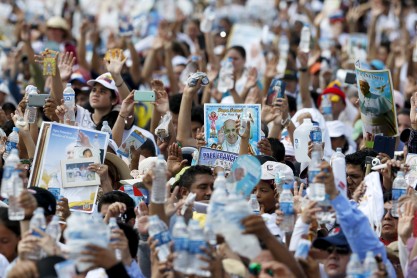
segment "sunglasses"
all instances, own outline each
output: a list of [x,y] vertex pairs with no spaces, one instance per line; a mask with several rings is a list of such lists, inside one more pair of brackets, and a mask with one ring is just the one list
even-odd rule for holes
[[348,247],[346,247],[331,245],[333,246],[329,246],[326,250],[330,256],[335,250],[337,254],[342,255],[346,255],[350,254],[351,251],[350,250]]
[[[261,273],[262,267],[260,263],[250,263],[249,267],[248,268],[249,273],[255,276],[257,276]],[[266,271],[270,276],[274,276],[274,274],[272,270],[268,269]]]
[[390,216],[395,219],[396,219],[400,218],[397,216],[393,216],[392,212],[391,214],[391,209],[388,209],[384,208],[384,217],[389,211]]

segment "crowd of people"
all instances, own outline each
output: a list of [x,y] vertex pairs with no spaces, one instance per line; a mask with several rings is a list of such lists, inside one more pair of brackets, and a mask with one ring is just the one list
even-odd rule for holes
[[[0,47],[0,82],[1,172],[4,181],[4,165],[11,146],[8,138],[14,127],[18,128],[19,142],[16,146],[21,162],[15,167],[24,187],[17,200],[24,213],[23,221],[9,220],[8,198],[0,197],[0,277],[281,277],[417,277],[417,221],[416,166],[410,164],[417,153],[417,2],[410,0],[261,0],[61,1],[7,1],[0,1]],[[91,242],[80,251],[80,258],[69,257],[71,246],[66,232],[81,218],[65,196],[55,196],[52,191],[28,181],[39,169],[40,159],[34,159],[46,143],[40,130],[45,121],[100,131],[108,124],[111,134],[103,163],[82,164],[82,171],[99,176],[100,182],[94,213],[88,214],[92,238],[117,219],[117,227],[111,230],[109,243],[102,246]],[[196,158],[201,147],[234,153],[239,157],[249,156],[259,162],[259,179],[254,184],[247,171],[239,167],[233,174],[236,182],[245,179],[260,209],[239,219],[239,229],[233,240],[225,229],[230,223],[214,221],[212,197],[221,190],[218,181],[224,171],[229,184],[230,165],[218,161],[211,167],[199,164]],[[175,238],[175,225],[184,219],[191,231],[200,231],[207,242],[204,249],[189,251],[199,256],[188,256],[189,268],[198,260],[202,267],[200,272],[188,272],[175,264],[184,251],[178,242],[163,242],[170,237],[155,237],[149,229],[156,217],[166,225],[169,233]],[[313,180],[309,178],[312,163],[297,161],[295,131],[307,119],[318,125],[322,135],[320,166]],[[225,121],[220,129],[216,126],[217,114],[205,115],[204,105],[211,103],[229,105],[260,104],[261,139],[254,145],[249,142],[251,126],[256,125],[256,115]],[[393,106],[385,99],[377,98],[365,81],[348,80],[355,72],[358,60],[363,69],[380,71],[389,70]],[[395,152],[391,154],[371,148],[375,135],[365,131],[371,107],[374,114],[393,113],[388,122],[377,123],[383,136],[394,132]],[[36,86],[38,93],[48,95],[43,106],[37,108],[37,118],[32,124],[22,119],[29,107],[28,85]],[[59,217],[60,233],[54,237],[50,232],[31,229],[31,219],[39,217],[40,207],[49,226]],[[137,130],[144,139],[140,147],[130,146],[127,158],[116,151],[125,143],[126,135]],[[166,169],[168,198],[161,203],[152,195],[161,177],[158,166]],[[70,118],[63,92],[69,82],[75,93],[74,119]],[[225,92],[219,88],[223,78],[229,61],[233,69],[233,86]],[[339,148],[344,155],[346,169],[335,171],[330,159]],[[134,180],[133,188],[146,197],[138,203],[123,188],[125,180]],[[285,93],[268,100],[271,82],[285,82]],[[280,197],[289,189],[293,198],[293,218],[288,218],[288,209]],[[402,177],[405,173],[408,190],[399,197],[392,185]],[[323,184],[325,201],[312,198],[315,183]],[[346,191],[336,186],[341,172],[346,175]],[[189,76],[195,72],[204,72],[208,80],[197,78],[190,83]],[[308,52],[299,46],[308,27]],[[61,146],[68,159],[74,158],[73,148]],[[138,102],[136,97],[150,92],[155,98]],[[331,114],[324,116],[324,101],[331,101]],[[93,148],[84,150],[83,159],[96,156]],[[312,159],[317,146],[310,142],[307,155]],[[383,166],[372,171],[372,160]],[[304,256],[298,255],[305,246],[310,246]],[[207,134],[217,142],[208,145]],[[236,248],[236,239],[241,239],[241,248]],[[41,257],[30,256],[40,249]],[[236,197],[226,184],[231,199]],[[249,247],[247,254],[236,251]],[[254,237],[256,245],[247,247]],[[211,231],[221,231],[212,238]],[[87,270],[79,267],[88,263]]]

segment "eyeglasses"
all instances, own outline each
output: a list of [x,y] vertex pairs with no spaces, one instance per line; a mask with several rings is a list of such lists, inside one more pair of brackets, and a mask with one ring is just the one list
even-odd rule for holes
[[396,219],[400,218],[398,216],[394,216],[391,212],[391,209],[388,209],[384,208],[384,216],[387,215],[388,211],[390,215],[390,216],[395,219]]
[[329,246],[326,250],[329,254],[330,256],[335,250],[337,254],[342,255],[346,255],[350,254],[350,249],[347,247],[339,246],[331,245],[333,246]]

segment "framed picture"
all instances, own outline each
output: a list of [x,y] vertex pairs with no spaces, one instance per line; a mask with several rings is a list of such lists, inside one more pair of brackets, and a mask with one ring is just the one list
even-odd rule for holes
[[90,158],[86,158],[67,160],[61,160],[61,174],[62,184],[64,188],[75,187],[91,186],[95,185],[100,184],[100,179],[99,175],[95,172],[89,171],[88,168],[89,165],[95,163],[99,163],[99,159],[91,157]]

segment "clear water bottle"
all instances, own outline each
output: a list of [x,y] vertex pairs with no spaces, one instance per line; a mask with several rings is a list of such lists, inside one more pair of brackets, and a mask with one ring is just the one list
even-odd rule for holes
[[315,183],[314,178],[321,172],[321,168],[320,166],[322,161],[321,157],[321,153],[318,151],[313,151],[311,155],[312,156],[311,161],[308,167],[308,172],[309,194],[309,199],[315,201],[323,201],[325,198],[325,188],[324,184],[316,181]]
[[153,215],[149,217],[149,235],[153,237],[154,239],[158,241],[156,249],[158,252],[158,257],[161,262],[165,262],[170,252],[169,244],[171,240],[171,238],[170,234],[166,225],[163,221],[161,221],[157,215]]
[[221,222],[227,200],[226,180],[224,172],[221,171],[217,173],[217,177],[214,183],[214,190],[211,196],[207,211],[207,217],[206,222],[213,225],[210,226],[213,230],[214,234],[220,233],[221,229]]
[[215,2],[211,2],[209,6],[204,10],[203,19],[201,20],[200,27],[201,32],[206,33],[207,33],[211,32],[213,25],[214,21],[216,17]]
[[398,211],[398,202],[399,198],[407,193],[408,186],[406,181],[404,177],[404,172],[402,171],[398,171],[396,177],[393,182],[392,189],[392,198],[393,202],[391,211],[391,215],[394,217],[398,217],[399,216]]
[[167,200],[167,194],[166,185],[167,181],[166,174],[167,169],[166,168],[166,164],[164,160],[164,156],[160,154],[158,158],[153,171],[154,177],[152,187],[151,201],[154,203],[159,204],[164,204]]
[[301,52],[309,53],[310,49],[310,30],[308,24],[304,25],[301,31],[301,35],[299,47]]
[[288,39],[286,35],[284,35],[280,37],[279,44],[279,49],[280,53],[278,62],[277,66],[277,70],[279,74],[284,74],[287,67],[287,62],[290,45]]
[[[31,124],[35,123],[37,116],[37,107],[32,106],[28,106],[25,111],[25,118],[29,124]],[[28,95],[36,95],[38,94],[38,90],[35,86],[31,86],[31,87],[26,89]],[[29,87],[28,85],[27,87]]]
[[321,108],[323,116],[326,122],[327,121],[333,121],[332,106],[331,102],[329,98],[329,95],[322,95]]
[[110,126],[108,125],[108,121],[103,121],[103,124],[101,130],[103,132],[105,132],[109,134],[109,138],[112,139],[112,130]]
[[363,268],[363,276],[364,278],[373,277],[373,275],[377,270],[378,272],[378,265],[374,256],[374,253],[371,251],[367,251],[365,261],[364,259]]
[[65,107],[67,110],[64,116],[64,123],[69,123],[67,122],[74,123],[75,121],[75,92],[72,87],[71,83],[67,83],[66,87],[63,92],[64,102]]
[[260,213],[260,206],[258,200],[257,202],[257,198],[256,194],[252,194],[250,195],[249,204],[252,210],[255,215],[259,215]]
[[247,125],[247,121],[249,120],[249,117],[247,112],[245,108],[241,116],[240,123],[240,127],[239,132],[240,136],[241,136],[245,133]]
[[[44,214],[44,209],[40,207],[39,207],[37,208],[36,208],[32,217],[29,225],[32,235],[35,236],[40,237],[41,235],[33,229],[37,228],[42,231],[46,231],[46,222]],[[32,252],[28,254],[28,258],[32,260],[39,260],[41,257],[41,249],[38,245]]]
[[9,193],[9,199],[8,216],[9,220],[15,221],[19,221],[24,219],[24,216],[25,212],[18,202],[18,198],[22,192],[23,190],[23,182],[20,176],[19,175],[19,171],[14,170],[11,179],[11,189],[12,189]]
[[55,197],[56,201],[58,201],[61,195],[61,185],[59,181],[58,182],[57,172],[56,174],[55,172],[51,174],[51,179],[49,180],[48,187],[48,191],[51,192],[54,197]]
[[183,273],[187,273],[188,268],[190,261],[188,253],[189,246],[189,236],[187,226],[183,216],[177,216],[175,224],[173,228],[172,237],[173,237],[175,254],[176,254],[173,264],[176,271]]
[[229,59],[225,60],[220,70],[218,84],[217,90],[218,88],[219,92],[225,93],[231,89],[233,88],[234,82],[234,72],[233,59],[231,58],[227,58]]
[[187,84],[187,80],[189,76],[198,71],[199,67],[198,63],[199,59],[199,57],[197,56],[192,56],[186,67],[182,72],[180,76],[180,80],[182,84]]
[[[119,227],[118,225],[115,217],[111,217],[109,220],[109,222],[108,226],[110,230],[110,242],[115,241],[115,240],[111,238],[111,234],[114,230],[119,229]],[[120,249],[115,249],[115,255],[117,260],[120,261],[122,260],[122,254]]]
[[322,140],[322,132],[320,127],[318,123],[317,122],[313,122],[313,126],[310,132],[310,138],[313,144],[320,145],[321,148]]
[[1,183],[1,195],[4,199],[9,197],[9,193],[13,190],[12,185],[13,187],[13,174],[16,170],[16,167],[20,160],[17,149],[12,149],[11,153],[10,154],[5,161],[4,167],[3,170],[3,175]]
[[211,277],[210,271],[202,270],[202,268],[206,268],[209,266],[207,262],[199,258],[199,256],[204,256],[205,252],[201,249],[207,246],[202,228],[200,226],[198,220],[190,220],[188,229],[189,237],[189,248],[188,248],[190,259],[189,263],[189,267],[186,274],[193,274],[202,277]]
[[18,133],[19,129],[17,127],[13,127],[13,131],[9,134],[6,144],[6,149],[3,155],[3,159],[7,159],[8,156],[13,149],[17,149],[17,146],[19,142],[19,137]]
[[47,225],[46,232],[51,238],[57,242],[60,240],[61,236],[61,229],[59,221],[60,219],[58,215],[54,215],[52,218],[51,222]]
[[282,223],[280,225],[281,230],[285,232],[290,232],[293,230],[294,222],[294,211],[293,206],[294,204],[293,195],[291,191],[291,185],[287,184],[284,184],[283,190],[281,194],[280,193],[279,201],[280,209],[284,214],[284,219]]
[[295,157],[298,162],[309,162],[310,160],[309,156],[308,155],[308,144],[310,140],[310,132],[313,126],[313,125],[310,118],[306,118],[301,125],[296,128],[294,132],[294,147]]
[[345,156],[342,152],[342,148],[337,148],[335,153],[332,155],[331,162],[332,169],[334,176],[335,185],[342,194],[347,195],[347,188],[346,167],[346,163]]
[[358,254],[354,253],[352,253],[350,257],[349,263],[348,263],[346,271],[347,276],[345,277],[352,278],[362,278],[363,272],[362,266]]

